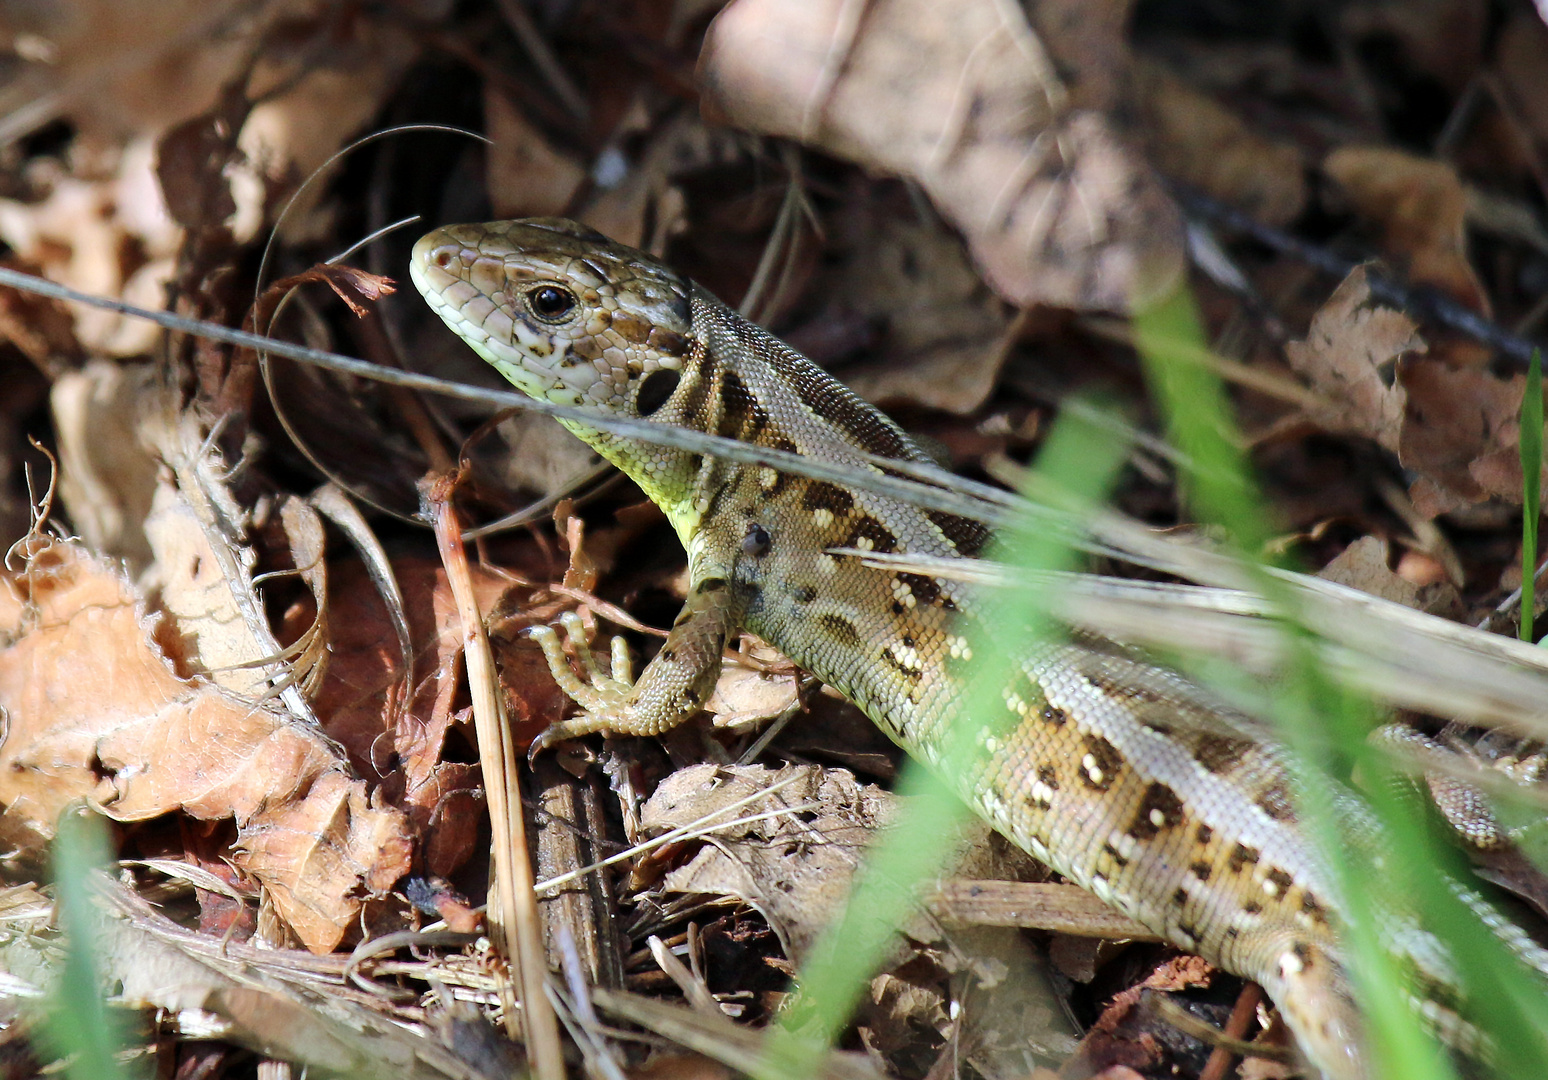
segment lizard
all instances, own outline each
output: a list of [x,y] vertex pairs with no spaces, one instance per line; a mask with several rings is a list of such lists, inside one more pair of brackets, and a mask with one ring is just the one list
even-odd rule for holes
[[[1261,720],[1237,711],[1184,677],[1130,653],[1073,641],[1041,645],[1005,676],[1002,717],[963,716],[964,679],[976,606],[971,586],[869,563],[852,552],[898,552],[931,557],[974,558],[992,538],[981,523],[837,484],[621,437],[566,419],[560,422],[633,479],[666,516],[688,553],[689,595],[665,642],[636,681],[616,649],[612,676],[598,672],[575,618],[564,624],[589,679],[575,675],[552,628],[535,632],[558,684],[584,711],[545,730],[533,750],[588,733],[658,735],[699,711],[716,682],[727,638],[746,627],[856,704],[897,744],[930,767],[940,767],[949,737],[967,746],[944,778],[973,809],[1024,850],[1179,947],[1264,986],[1313,1067],[1334,1080],[1365,1077],[1369,1064],[1344,946],[1338,889],[1300,822],[1289,754]],[[516,388],[537,399],[685,427],[816,458],[881,470],[876,460],[931,461],[899,426],[801,354],[652,257],[563,218],[446,226],[424,236],[413,248],[409,271],[418,291],[451,330]],[[1393,918],[1382,944],[1397,954],[1421,1011],[1463,1043],[1451,1010],[1455,977],[1443,946],[1412,919]],[[1495,929],[1545,972],[1548,961],[1520,932]],[[1339,814],[1369,814],[1349,792]]]

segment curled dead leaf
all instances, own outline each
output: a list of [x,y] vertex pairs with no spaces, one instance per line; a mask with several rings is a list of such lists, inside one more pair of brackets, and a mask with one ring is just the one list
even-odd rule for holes
[[706,113],[754,131],[789,137],[868,166],[903,175],[919,183],[946,217],[964,233],[985,276],[999,293],[1019,305],[1042,303],[1086,309],[1124,310],[1169,288],[1182,267],[1180,218],[1148,168],[1123,142],[1106,113],[1069,106],[1070,95],[1042,44],[1017,6],[978,0],[943,5],[924,0],[883,0],[861,5],[832,0],[738,0],[719,13],[708,32],[697,70]]
[[1503,380],[1476,368],[1461,369],[1418,355],[1427,351],[1414,323],[1402,313],[1372,301],[1365,270],[1357,269],[1343,282],[1313,320],[1306,340],[1286,346],[1290,365],[1310,381],[1325,401],[1310,417],[1327,430],[1370,438],[1397,455],[1403,466],[1419,474],[1409,491],[1417,512],[1427,519],[1493,498],[1519,504],[1522,499],[1518,416],[1525,385],[1524,375]]
[[1386,147],[1350,146],[1335,150],[1323,162],[1323,170],[1337,181],[1358,213],[1381,226],[1384,253],[1399,262],[1411,282],[1436,287],[1486,317],[1490,311],[1489,300],[1467,257],[1465,224],[1467,201],[1464,187],[1454,168],[1448,163]]
[[1326,430],[1369,437],[1393,453],[1397,452],[1405,411],[1406,393],[1395,377],[1395,364],[1402,355],[1427,349],[1412,320],[1403,313],[1380,305],[1372,299],[1366,271],[1361,267],[1348,276],[1313,318],[1305,340],[1287,344],[1287,357],[1293,369],[1310,381],[1322,401],[1310,417]]
[[1307,199],[1305,163],[1296,145],[1267,138],[1214,98],[1193,87],[1156,61],[1142,59],[1135,64],[1136,86],[1134,98],[1146,119],[1142,129],[1154,160],[1163,171],[1241,209],[1267,224],[1284,226],[1300,214]]
[[412,843],[400,813],[374,804],[333,745],[317,731],[205,681],[180,679],[150,639],[147,608],[120,573],[71,544],[57,543],[34,557],[21,573],[6,575],[0,595],[0,625],[11,645],[0,653],[0,703],[10,720],[0,750],[0,832],[46,842],[60,811],[73,800],[86,798],[118,821],[141,820],[180,810],[203,821],[233,817],[239,830],[235,863],[268,890],[279,912],[309,950],[331,952],[353,924],[365,896],[381,894],[408,870]]

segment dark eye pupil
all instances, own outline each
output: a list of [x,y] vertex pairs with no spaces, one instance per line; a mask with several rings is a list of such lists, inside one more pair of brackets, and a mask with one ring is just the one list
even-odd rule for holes
[[542,286],[529,293],[529,300],[535,313],[546,318],[556,318],[568,312],[574,303],[573,297],[565,290],[552,286]]

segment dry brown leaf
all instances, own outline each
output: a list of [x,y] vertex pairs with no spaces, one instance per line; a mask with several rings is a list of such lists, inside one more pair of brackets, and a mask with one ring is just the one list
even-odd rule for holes
[[320,282],[327,285],[350,309],[357,317],[365,317],[374,303],[397,290],[393,279],[344,264],[318,263],[299,273],[280,278],[268,286],[244,321],[244,329],[251,331],[256,326],[270,326],[277,307],[289,292],[302,285]]
[[776,718],[795,706],[799,700],[799,686],[793,674],[775,674],[734,661],[725,661],[715,687],[704,708],[713,718],[716,727],[732,727],[752,725]]
[[1522,501],[1518,415],[1525,384],[1524,375],[1501,381],[1483,370],[1454,368],[1434,359],[1420,358],[1426,347],[1409,317],[1372,301],[1364,269],[1357,269],[1343,282],[1313,320],[1307,339],[1286,346],[1290,364],[1310,381],[1327,403],[1310,417],[1327,430],[1371,438],[1397,455],[1402,464],[1420,475],[1409,491],[1417,512],[1427,519],[1495,497],[1518,504]]
[[[48,197],[35,204],[0,198],[0,239],[49,279],[85,292],[159,310],[166,306],[165,285],[171,277],[182,231],[168,214],[154,172],[154,149],[150,140],[142,137],[125,148],[113,176],[100,181],[64,176],[55,177]],[[112,357],[131,356],[146,352],[162,332],[153,324],[111,312],[66,303],[74,318],[74,334],[87,353]]]
[[1404,363],[1399,366],[1399,377],[1408,397],[1407,414],[1399,447],[1399,459],[1404,466],[1421,474],[1409,490],[1416,509],[1423,517],[1432,517],[1491,498],[1521,504],[1523,479],[1519,458],[1519,411],[1525,387],[1524,374],[1503,381],[1480,369],[1457,370],[1438,363]]
[[921,1036],[928,1032],[931,1045],[938,1043],[950,1032],[953,1007],[960,1005],[960,1001],[952,1000],[948,980],[941,978],[918,981],[885,972],[872,979],[868,999],[863,1002],[855,1021],[864,1045],[871,1052],[890,1062],[907,1059],[904,1055],[920,1055]]
[[1323,162],[1323,170],[1338,182],[1358,213],[1381,226],[1384,253],[1398,263],[1412,283],[1432,285],[1486,317],[1490,312],[1489,300],[1468,259],[1465,226],[1467,200],[1463,185],[1451,164],[1386,147],[1350,146],[1334,150]]
[[1065,1063],[1059,1074],[1064,1077],[1092,1075],[1131,1078],[1135,1068],[1144,1076],[1174,1073],[1178,1070],[1171,1049],[1175,1044],[1175,1031],[1153,1010],[1141,1007],[1143,991],[1182,990],[1210,985],[1215,969],[1198,956],[1172,956],[1158,963],[1143,980],[1116,994],[1090,1029],[1074,1057]]
[[[708,814],[723,822],[788,808],[780,817],[717,828],[687,863],[669,871],[656,886],[661,891],[737,897],[763,914],[793,960],[800,962],[822,931],[840,915],[867,843],[896,812],[897,798],[881,789],[859,784],[848,771],[801,766],[780,769],[702,765],[678,771],[663,782],[642,810],[642,824],[651,832],[697,823]],[[965,1044],[981,1064],[1061,1056],[1074,1048],[1073,1030],[1060,1012],[1048,985],[1046,964],[1015,928],[956,927],[947,932],[915,902],[911,885],[883,883],[899,892],[907,940],[894,938],[890,962],[916,956],[923,944],[935,970],[959,976]],[[937,985],[917,983],[896,972],[873,980],[871,1004],[859,1019],[868,1047],[904,1050],[917,1041],[916,1023],[943,1030],[945,1001]],[[960,854],[984,868],[994,863],[988,828],[976,820],[964,824]],[[730,805],[779,784],[778,790],[732,811]],[[984,1075],[1015,1075],[996,1067]]]
[[[419,58],[425,37],[398,20],[364,17],[345,20],[330,19],[300,24],[327,36],[309,49],[270,50],[254,70],[247,93],[256,102],[236,141],[242,157],[232,166],[232,190],[238,209],[231,229],[238,240],[251,240],[267,222],[273,190],[292,190],[299,177],[307,177],[379,115],[387,98],[401,87],[403,73]],[[330,188],[319,182],[303,192],[290,209],[283,228],[284,239],[297,244],[325,235],[333,215],[315,210]]]
[[759,766],[728,768],[702,764],[678,771],[661,783],[641,811],[642,826],[657,834],[723,811],[728,805],[786,780],[788,785],[732,813],[721,813],[720,821],[799,806],[809,807],[766,820],[716,829],[715,842],[704,846],[690,862],[668,873],[658,887],[665,891],[736,896],[762,913],[781,940],[786,956],[798,961],[805,957],[818,935],[842,908],[854,873],[875,830],[895,813],[893,797],[877,788],[859,784],[850,772],[803,766],[772,771]]
[[200,680],[182,680],[151,642],[145,605],[118,572],[94,560],[75,545],[59,543],[35,557],[23,573],[8,575],[0,592],[0,625],[11,644],[0,656],[0,702],[10,722],[0,753],[0,830],[13,839],[26,834],[36,844],[50,837],[57,814],[73,799],[88,798],[115,820],[141,820],[180,810],[204,821],[235,817],[240,842],[234,861],[269,890],[279,911],[309,949],[330,952],[352,926],[365,896],[380,894],[408,870],[411,845],[401,814],[373,804],[330,742],[320,733]]
[[1305,206],[1307,191],[1304,159],[1299,148],[1291,143],[1271,140],[1249,126],[1239,115],[1209,95],[1199,91],[1156,61],[1142,58],[1135,63],[1136,87],[1134,97],[1144,117],[1143,130],[1154,162],[1166,174],[1190,184],[1268,224],[1284,226],[1297,217]]
[[1415,324],[1403,313],[1380,305],[1371,298],[1366,271],[1361,267],[1348,276],[1312,319],[1306,340],[1287,344],[1287,357],[1292,367],[1310,382],[1325,404],[1313,412],[1311,419],[1326,430],[1368,437],[1396,454],[1405,412],[1406,394],[1393,373],[1398,359],[1406,353],[1426,351]]
[[317,723],[309,701],[326,661],[327,612],[325,555],[326,537],[319,514],[307,501],[290,495],[278,500],[277,527],[266,549],[274,553],[288,550],[296,578],[310,588],[315,614],[309,625],[296,626],[297,638],[291,649],[283,649],[271,626],[267,606],[253,571],[258,555],[248,533],[255,528],[254,515],[231,493],[229,473],[219,450],[206,436],[206,428],[192,412],[175,418],[175,406],[161,393],[150,395],[138,430],[165,466],[144,529],[154,555],[154,576],[159,604],[172,618],[164,645],[187,672],[202,673],[237,694],[259,701],[275,695],[300,722]]
[[716,685],[704,707],[716,727],[750,726],[774,719],[796,708],[801,702],[800,670],[782,653],[752,633],[744,632],[735,646],[735,657],[723,656],[721,672]]
[[630,1070],[628,1074],[633,1080],[731,1080],[740,1074],[728,1066],[701,1056],[662,1050],[652,1055],[646,1062]]
[[586,168],[572,157],[559,151],[523,114],[519,105],[491,79],[484,88],[484,115],[487,134],[491,142],[486,154],[485,183],[493,213],[498,218],[563,215],[586,179]]
[[[39,125],[67,116],[88,139],[110,142],[124,133],[156,131],[203,112],[214,104],[219,88],[240,70],[256,40],[276,19],[300,17],[315,9],[315,0],[267,0],[256,5],[237,0],[73,0],[69,3],[9,5],[0,16],[0,37],[7,41],[26,40],[31,60],[8,91],[30,102],[25,116],[8,116],[8,125]],[[7,141],[26,131],[24,127],[7,134]]]
[[50,388],[50,403],[60,454],[60,491],[72,525],[93,552],[125,559],[131,572],[137,574],[149,567],[153,555],[143,527],[156,490],[160,464],[140,435],[140,414],[158,377],[152,365],[119,364],[97,359],[78,370],[63,373]]
[[[21,354],[42,371],[56,371],[65,361],[73,365],[80,359],[82,350],[74,332],[74,317],[63,302],[14,289],[0,290],[0,339],[15,346]],[[0,264],[11,270],[37,274],[42,267],[14,257],[6,257]]]
[[321,515],[308,499],[288,494],[279,499],[277,524],[297,579],[305,584],[313,604],[303,624],[297,619],[290,645],[290,666],[302,692],[308,700],[313,699],[325,675],[330,655],[330,610],[326,601],[328,594],[327,536]]
[[1430,584],[1420,585],[1400,576],[1389,568],[1389,546],[1386,541],[1373,536],[1358,538],[1319,572],[1319,576],[1410,607],[1436,614],[1442,614],[1460,609],[1461,601],[1456,589],[1444,577]]
[[[344,563],[331,574],[332,660],[316,704],[328,734],[344,746],[363,775],[380,777],[383,797],[406,813],[420,842],[426,869],[444,877],[460,868],[475,849],[484,808],[478,765],[444,758],[447,735],[461,717],[452,710],[460,684],[463,632],[442,566],[435,560],[399,559],[392,567],[402,592],[414,650],[415,696],[395,722],[386,696],[401,677],[401,664],[384,604],[358,563]],[[567,599],[532,608],[530,592],[493,571],[474,565],[471,578],[481,611],[521,611],[508,630],[492,636],[506,694],[506,708],[521,742],[564,714],[568,701],[553,682],[538,646],[517,633],[520,627],[552,618]]]
[[954,973],[961,1019],[958,1034],[963,1054],[983,1077],[1024,1077],[1029,1060],[1064,1061],[1077,1049],[1080,1031],[1069,1015],[1064,993],[1053,988],[1051,962],[1042,948],[1021,931],[1004,928],[976,927],[956,930],[951,935],[952,950],[943,960]]
[[1000,346],[1008,324],[1001,303],[985,287],[969,263],[958,239],[940,226],[903,221],[889,216],[858,232],[849,251],[828,270],[813,289],[839,317],[855,317],[884,328],[880,361],[845,368],[841,378],[859,395],[880,405],[911,404],[966,415],[978,409],[993,391],[1008,350]]
[[236,594],[243,587],[225,575],[215,545],[221,545],[243,570],[250,570],[254,554],[249,549],[232,547],[203,529],[199,513],[180,494],[176,486],[165,479],[157,488],[151,511],[143,526],[151,545],[160,586],[158,599],[175,627],[172,656],[188,671],[204,674],[235,693],[259,698],[269,691],[268,675],[249,664],[277,654],[277,642],[272,649],[257,641]]
[[183,227],[207,235],[233,218],[237,209],[228,172],[237,156],[232,133],[240,129],[250,105],[239,87],[228,86],[212,110],[173,126],[157,141],[157,179],[170,215]]
[[[1293,1080],[1304,1075],[1304,1068],[1300,1063],[1293,1061],[1278,1061],[1268,1057],[1254,1056],[1243,1059],[1238,1068],[1237,1073],[1239,1080]],[[1283,1047],[1282,1044],[1265,1044]]]
[[871,167],[910,177],[922,186],[945,216],[964,233],[984,274],[997,291],[1018,305],[1041,303],[1088,309],[1122,310],[1171,286],[1183,263],[1179,217],[1146,165],[1123,144],[1105,113],[1070,105],[1071,93],[1017,6],[988,0],[941,4],[923,0],[884,0],[858,5],[837,0],[737,0],[718,15],[707,34],[697,71],[706,113],[757,132],[786,136]]
[[118,987],[120,1000],[129,1008],[162,1010],[170,1017],[199,1015],[209,1027],[219,1027],[221,1039],[302,1067],[296,1071],[312,1075],[393,1078],[397,1080],[484,1080],[491,1074],[475,1069],[453,1051],[386,1013],[374,996],[339,986],[335,974],[324,975],[304,956],[251,943],[231,942],[178,925],[120,883],[102,880],[97,885],[101,913],[95,947],[101,977]]
[[[664,877],[658,888],[671,892],[704,892],[738,897],[764,914],[792,959],[800,960],[821,930],[835,918],[847,896],[853,874],[875,832],[896,814],[897,797],[879,788],[859,783],[848,770],[793,765],[777,771],[758,766],[697,765],[678,771],[661,783],[641,811],[642,826],[652,833],[695,823],[712,814],[719,822],[803,805],[806,809],[755,822],[714,829],[714,841]],[[990,840],[992,830],[976,818],[963,821],[953,873],[984,877],[1027,873],[1033,864],[1018,853],[1006,858],[1007,846]],[[906,929],[915,941],[939,941],[942,928],[916,903],[911,886],[901,886],[915,912]],[[786,781],[787,785],[730,813],[722,813],[728,805]]]

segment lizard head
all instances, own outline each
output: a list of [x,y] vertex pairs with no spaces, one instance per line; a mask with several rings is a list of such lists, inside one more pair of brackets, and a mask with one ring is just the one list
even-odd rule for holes
[[412,281],[439,316],[506,379],[530,396],[564,405],[604,407],[633,417],[656,414],[677,387],[691,342],[690,284],[646,255],[571,221],[555,217],[443,227],[416,242],[410,264]]

